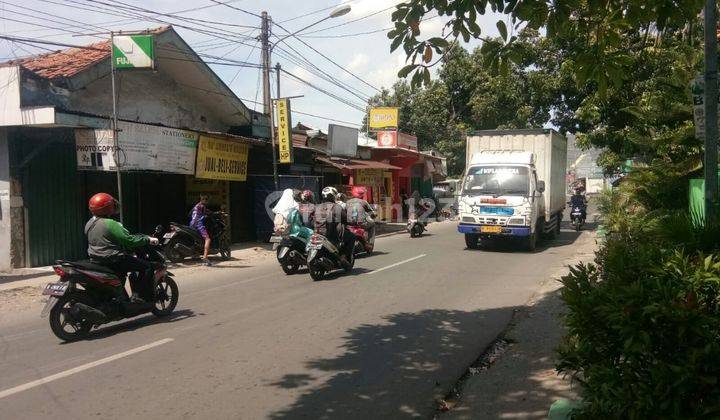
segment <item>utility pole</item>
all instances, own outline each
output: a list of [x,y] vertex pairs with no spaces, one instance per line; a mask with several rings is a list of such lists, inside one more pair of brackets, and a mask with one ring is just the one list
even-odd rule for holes
[[276,73],[277,93],[277,99],[281,98],[280,89],[281,64],[278,61],[275,66]]
[[275,190],[279,190],[276,149],[275,132],[272,100],[270,90],[270,48],[269,37],[270,33],[269,22],[269,17],[264,10],[261,15],[262,20],[261,25],[262,62],[263,72],[263,95],[264,113],[269,116],[273,169],[273,177]]
[[[118,210],[119,214],[120,224],[124,223],[123,201],[122,182],[122,178],[120,164],[120,150],[118,136],[119,127],[118,126],[117,96],[116,87],[116,70],[112,52],[110,53],[111,63],[111,75],[112,97],[112,105],[113,111],[112,128],[114,155],[116,173],[119,208]],[[110,32],[110,37],[111,39],[110,48],[113,48],[114,42],[114,32]]]
[[716,0],[706,0],[704,15],[704,21],[705,43],[704,47],[705,57],[705,95],[704,99],[705,115],[705,146],[704,167],[705,189],[705,220],[710,223],[714,222],[716,217],[718,200],[718,160],[717,156],[718,144],[718,68]]

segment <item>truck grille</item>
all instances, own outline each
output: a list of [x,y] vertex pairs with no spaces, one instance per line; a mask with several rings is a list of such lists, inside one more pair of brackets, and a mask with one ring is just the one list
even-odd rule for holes
[[493,225],[506,226],[507,224],[507,219],[502,219],[494,217],[479,217],[478,219],[478,223],[486,225]]

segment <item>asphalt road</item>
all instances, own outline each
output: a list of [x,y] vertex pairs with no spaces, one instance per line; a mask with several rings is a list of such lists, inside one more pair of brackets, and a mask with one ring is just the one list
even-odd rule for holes
[[378,239],[376,255],[358,260],[353,273],[314,283],[306,273],[287,277],[272,259],[253,266],[228,268],[214,267],[179,278],[180,300],[175,316],[160,322],[151,315],[101,328],[85,341],[62,345],[51,333],[45,319],[39,319],[40,306],[26,313],[4,314],[0,307],[0,419],[172,418],[230,419],[283,418],[381,418],[432,417],[435,407],[434,398],[443,395],[471,363],[508,323],[514,310],[525,304],[544,279],[557,273],[574,252],[573,242],[580,236],[566,229],[558,240],[544,244],[532,255],[495,247],[478,251],[465,250],[463,237],[455,231],[455,223],[437,223],[422,238],[410,239],[408,234]]

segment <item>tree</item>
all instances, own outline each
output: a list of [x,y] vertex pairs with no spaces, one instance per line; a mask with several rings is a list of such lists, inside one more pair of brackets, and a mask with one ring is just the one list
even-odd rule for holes
[[[618,87],[631,75],[629,57],[623,48],[623,39],[640,36],[646,41],[658,34],[682,30],[692,26],[703,7],[703,0],[657,0],[637,1],[617,0],[595,1],[561,0],[409,0],[398,5],[392,16],[394,27],[388,34],[392,51],[402,46],[411,62],[398,73],[401,78],[413,73],[412,84],[428,83],[430,79],[430,68],[441,61],[437,57],[448,53],[452,46],[451,39],[461,37],[467,42],[471,37],[482,39],[483,31],[476,21],[478,16],[490,10],[508,15],[512,21],[511,29],[501,19],[496,25],[502,39],[483,39],[483,50],[488,66],[496,72],[506,73],[513,62],[517,64],[523,61],[522,47],[514,33],[524,27],[535,29],[545,28],[548,38],[552,40],[573,39],[578,47],[567,52],[574,77],[580,86],[587,81],[594,81],[602,93],[610,85]],[[420,21],[431,12],[451,18],[441,33],[421,39]]]

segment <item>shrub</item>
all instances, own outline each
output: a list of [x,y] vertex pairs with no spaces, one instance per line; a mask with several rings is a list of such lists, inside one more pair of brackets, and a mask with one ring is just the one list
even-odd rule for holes
[[569,310],[566,320],[569,334],[559,350],[560,359],[559,370],[572,376],[582,384],[582,396],[586,404],[578,416],[582,418],[703,418],[720,416],[720,363],[720,277],[720,258],[669,250],[644,238],[615,234],[597,255],[597,264],[575,266],[562,280],[564,287],[562,297]]

